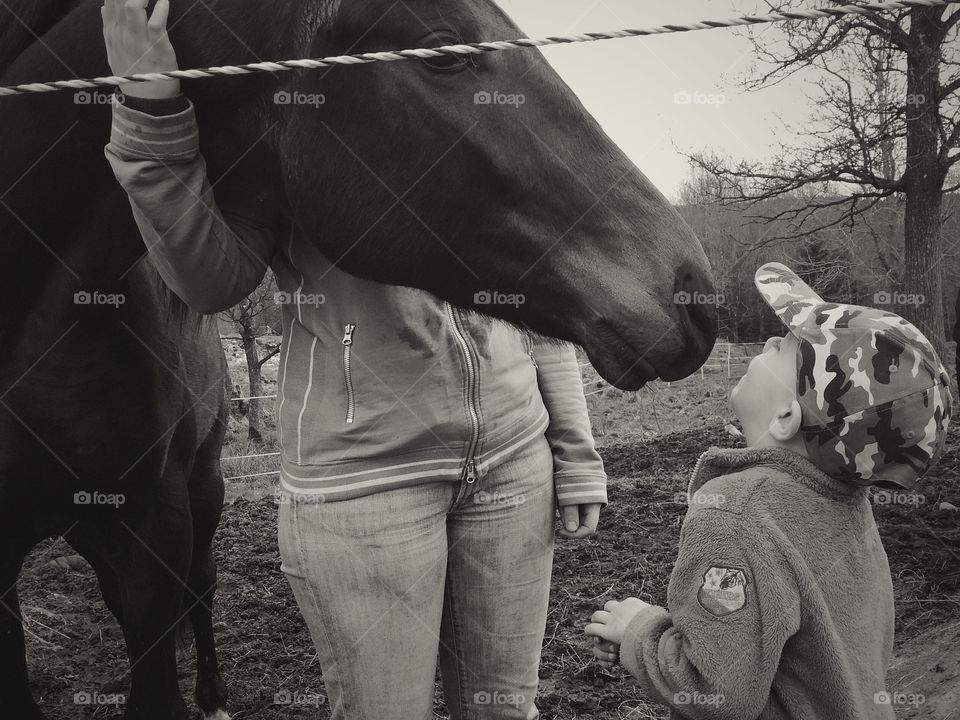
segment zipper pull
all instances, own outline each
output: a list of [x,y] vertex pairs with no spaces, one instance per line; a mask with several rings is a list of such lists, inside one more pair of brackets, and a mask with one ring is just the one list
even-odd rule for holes
[[471,459],[466,466],[466,482],[470,484],[474,483],[477,479],[475,463],[475,460]]
[[538,369],[538,365],[532,349],[528,351],[529,356],[534,368]]
[[353,333],[356,327],[356,324],[348,324],[344,326],[344,335],[342,341],[343,347],[348,347],[352,345],[353,341]]

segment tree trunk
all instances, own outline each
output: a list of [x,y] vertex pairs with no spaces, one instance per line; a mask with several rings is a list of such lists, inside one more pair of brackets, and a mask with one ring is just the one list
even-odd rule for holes
[[[241,338],[247,365],[249,385],[249,394],[251,398],[258,398],[262,395],[261,382],[261,368],[254,330],[250,321],[240,321]],[[250,399],[247,416],[248,424],[248,439],[252,441],[262,441],[262,424],[261,401],[257,399]]]
[[899,305],[898,312],[918,327],[936,348],[942,359],[946,357],[943,303],[942,262],[943,254],[941,234],[942,193],[945,176],[939,161],[939,135],[938,102],[940,64],[939,37],[941,33],[940,8],[914,10],[911,14],[910,38],[912,46],[907,65],[907,151],[905,175],[904,257],[903,296],[908,301]]

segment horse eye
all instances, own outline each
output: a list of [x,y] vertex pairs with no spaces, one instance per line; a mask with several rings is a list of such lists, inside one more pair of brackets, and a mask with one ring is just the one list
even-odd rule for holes
[[[432,70],[439,72],[458,72],[470,67],[477,67],[477,60],[475,55],[461,55],[451,54],[427,58],[423,58],[423,63]],[[461,44],[463,39],[451,31],[437,31],[429,34],[420,40],[420,47],[427,48]]]

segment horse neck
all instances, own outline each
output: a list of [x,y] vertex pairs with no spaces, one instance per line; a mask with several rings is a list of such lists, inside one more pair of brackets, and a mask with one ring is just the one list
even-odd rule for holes
[[19,55],[69,14],[80,4],[81,0],[7,0],[0,4],[0,77]]

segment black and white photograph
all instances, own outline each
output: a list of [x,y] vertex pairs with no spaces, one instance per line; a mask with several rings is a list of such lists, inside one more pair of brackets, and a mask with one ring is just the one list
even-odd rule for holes
[[0,720],[960,720],[960,425],[952,423],[960,355],[960,0],[54,0],[0,1]]

